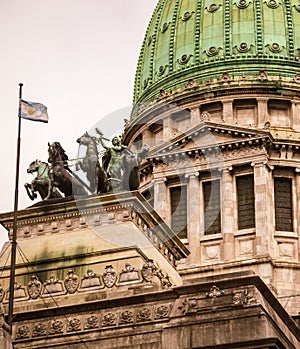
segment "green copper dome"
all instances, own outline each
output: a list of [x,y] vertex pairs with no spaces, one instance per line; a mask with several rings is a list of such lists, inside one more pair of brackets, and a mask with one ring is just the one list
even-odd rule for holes
[[225,80],[252,77],[257,80],[263,81],[265,76],[278,76],[285,81],[298,88],[300,80],[299,72],[300,42],[300,0],[294,0],[231,0],[160,0],[154,12],[146,33],[141,51],[136,74],[134,93],[134,104],[147,103],[156,99],[159,95],[182,88],[188,84],[206,84],[210,81],[220,81],[219,85],[215,83],[214,88],[222,88]]

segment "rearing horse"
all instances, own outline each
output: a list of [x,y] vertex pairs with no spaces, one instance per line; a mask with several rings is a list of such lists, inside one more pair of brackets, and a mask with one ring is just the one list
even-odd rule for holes
[[56,187],[63,193],[67,196],[78,195],[88,195],[84,188],[82,184],[75,178],[71,174],[67,164],[68,157],[59,142],[55,142],[50,145],[48,142],[48,154],[49,158],[48,161],[50,164],[50,176],[52,187]]
[[98,152],[96,140],[86,132],[76,141],[81,145],[86,145],[86,153],[82,161],[77,162],[76,166],[82,169],[86,174],[87,180],[89,181],[90,187],[91,192],[96,194],[99,193],[103,193],[107,192],[108,188],[108,183],[107,179],[106,174],[103,169],[100,165],[98,156]]
[[36,192],[38,192],[43,200],[46,200],[52,198],[60,198],[61,196],[58,191],[52,190],[52,186],[51,181],[49,175],[49,166],[47,163],[36,160],[31,163],[27,169],[27,173],[32,173],[37,172],[37,176],[33,179],[31,183],[25,183],[24,185],[28,195],[32,201],[33,200],[38,197],[37,196]]

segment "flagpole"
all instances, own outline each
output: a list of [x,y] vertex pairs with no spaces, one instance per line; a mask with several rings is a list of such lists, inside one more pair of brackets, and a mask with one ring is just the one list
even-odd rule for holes
[[13,315],[14,297],[15,272],[16,266],[17,237],[17,224],[18,202],[18,197],[19,177],[20,157],[21,135],[21,111],[22,89],[23,85],[21,82],[19,85],[19,97],[18,120],[18,131],[17,146],[16,169],[15,186],[14,207],[14,211],[13,230],[11,246],[11,265],[10,278],[9,297],[8,320],[8,324],[10,327],[10,332],[12,332]]

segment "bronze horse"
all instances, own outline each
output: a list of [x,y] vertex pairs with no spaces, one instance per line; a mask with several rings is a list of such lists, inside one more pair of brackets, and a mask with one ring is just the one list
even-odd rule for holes
[[27,173],[32,173],[37,172],[37,176],[33,179],[31,183],[25,183],[24,185],[26,189],[28,195],[31,200],[33,200],[38,197],[36,193],[37,191],[43,200],[54,198],[62,198],[58,191],[52,190],[52,186],[49,174],[49,166],[47,163],[36,160],[31,163],[27,169]]
[[90,191],[95,194],[100,193],[106,193],[108,190],[108,182],[106,174],[102,167],[100,165],[98,156],[99,154],[97,146],[96,140],[86,132],[81,137],[76,140],[81,145],[86,145],[86,153],[83,159],[76,164],[77,168],[81,168],[83,172],[85,172],[90,187]]
[[82,184],[72,175],[67,163],[69,157],[66,155],[64,150],[59,142],[55,142],[51,144],[48,143],[48,154],[49,158],[48,161],[50,164],[50,177],[53,189],[55,186],[63,193],[67,196],[78,195],[88,195]]
[[146,158],[149,152],[149,148],[145,145],[139,152],[133,153],[128,150],[124,150],[120,158],[123,176],[122,175],[121,187],[126,190],[130,190],[130,191],[139,189],[140,181],[139,163]]

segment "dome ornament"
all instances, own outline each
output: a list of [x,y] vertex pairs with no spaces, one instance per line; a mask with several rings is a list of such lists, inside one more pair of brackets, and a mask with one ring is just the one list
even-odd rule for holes
[[185,87],[186,90],[190,90],[198,87],[198,84],[193,80],[195,79],[190,79]]
[[191,54],[189,55],[184,54],[180,59],[178,59],[179,64],[183,65],[188,63],[190,59],[192,56]]
[[218,79],[220,82],[229,82],[233,79],[232,78],[228,73],[229,72],[223,72],[222,76]]
[[282,51],[282,46],[281,46],[277,43],[274,43],[266,45],[268,47],[270,51],[274,53],[278,53]]
[[296,74],[293,79],[295,83],[300,84],[300,74]]
[[187,13],[186,11],[182,17],[181,16],[182,21],[186,21],[189,20],[194,12],[194,11],[191,12],[187,11]]
[[209,49],[204,51],[205,52],[207,56],[214,56],[218,54],[220,49],[221,48],[214,47],[216,46],[211,46]]
[[214,4],[212,4],[208,7],[204,8],[209,12],[212,13],[216,11],[220,8],[220,5],[218,4],[212,3]]
[[166,66],[160,66],[157,72],[157,75],[160,76],[161,76],[165,73],[166,69],[166,67],[169,65],[164,65]]
[[296,5],[294,5],[292,6],[296,8],[294,9],[298,12],[300,12],[300,4]]
[[162,27],[161,30],[162,33],[166,32],[169,27],[170,23],[165,22]]
[[238,51],[242,53],[245,53],[249,51],[251,46],[246,43],[247,42],[242,42],[237,48]]
[[240,1],[235,3],[238,8],[243,9],[247,8],[250,4],[252,2],[245,0],[240,0]]
[[277,0],[268,0],[270,1],[265,1],[265,2],[269,8],[275,9],[278,8],[281,3],[276,1]]
[[263,81],[261,82],[266,81],[268,80],[268,77],[266,73],[264,72],[266,71],[261,70],[256,77],[256,80]]

